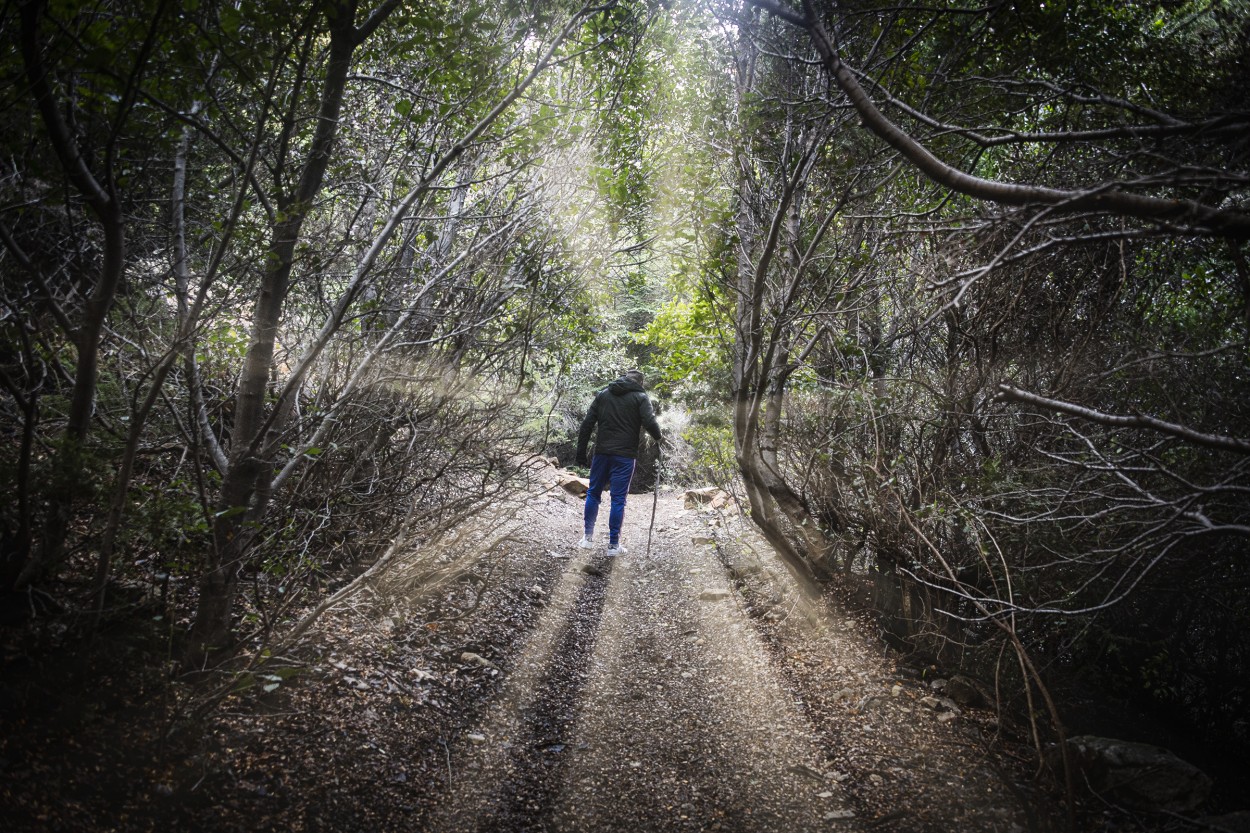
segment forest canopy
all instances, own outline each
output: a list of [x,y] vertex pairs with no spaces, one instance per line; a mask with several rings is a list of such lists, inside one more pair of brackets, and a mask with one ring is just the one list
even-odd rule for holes
[[1241,599],[1250,578],[1250,262],[1250,4],[1243,1],[911,3],[758,0],[559,2],[216,2],[27,0],[3,5],[0,69],[0,418],[2,422],[0,571],[6,618],[63,621],[82,633],[155,597],[166,608],[184,668],[261,647],[401,534],[452,524],[515,479],[526,456],[565,453],[590,394],[630,365],[646,370],[674,441],[674,477],[725,484],[801,582],[838,587],[878,611],[889,639],[985,675],[1004,674],[1024,700],[1056,683],[1073,702],[1100,685],[1243,749],[1250,741],[1250,622]]

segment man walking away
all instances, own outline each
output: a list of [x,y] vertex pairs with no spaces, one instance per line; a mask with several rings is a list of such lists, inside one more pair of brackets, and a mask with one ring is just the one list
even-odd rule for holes
[[643,387],[644,376],[639,370],[631,369],[596,395],[580,427],[576,458],[578,465],[587,466],[587,448],[593,429],[598,425],[594,456],[590,463],[590,485],[585,499],[584,518],[584,536],[577,546],[586,549],[591,549],[602,493],[605,487],[611,492],[608,557],[626,553],[619,541],[628,491],[635,465],[640,437],[640,429],[644,428],[659,443],[661,434],[651,402]]

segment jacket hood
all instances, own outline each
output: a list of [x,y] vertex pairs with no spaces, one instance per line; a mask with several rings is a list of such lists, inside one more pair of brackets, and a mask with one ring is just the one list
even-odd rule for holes
[[619,396],[627,393],[645,391],[642,385],[629,378],[623,376],[608,384],[608,390],[613,394]]

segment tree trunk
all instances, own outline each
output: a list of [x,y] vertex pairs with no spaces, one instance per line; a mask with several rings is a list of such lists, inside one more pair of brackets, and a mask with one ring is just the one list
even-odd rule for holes
[[35,0],[21,5],[21,48],[26,75],[53,148],[69,180],[84,197],[103,231],[103,256],[96,282],[86,301],[74,339],[77,353],[75,372],[62,447],[57,452],[56,476],[59,481],[50,498],[40,548],[23,565],[14,583],[18,589],[28,586],[62,559],[74,501],[81,488],[84,447],[94,409],[99,359],[99,341],[123,274],[126,246],[124,218],[107,175],[104,184],[92,173],[63,116],[43,61],[40,25],[44,4]]
[[[286,218],[275,225],[253,320],[253,328],[236,403],[230,453],[214,525],[214,546],[201,583],[202,596],[185,657],[191,666],[203,665],[209,651],[226,647],[230,641],[230,621],[238,578],[255,526],[262,520],[272,488],[274,461],[263,459],[269,429],[277,423],[278,412],[264,419],[264,400],[272,367],[276,333],[290,280],[294,250],[304,219],[317,194],[330,158],[352,54],[357,47],[398,4],[398,0],[386,0],[358,29],[352,25],[357,3],[351,0],[330,10],[330,53],[316,131],[295,199],[283,208]],[[355,270],[354,285],[364,279],[408,212],[445,172],[525,91],[552,62],[558,49],[587,16],[602,10],[587,5],[571,17],[527,75],[434,164],[418,184],[401,199]],[[294,393],[306,364],[284,385],[279,404]],[[325,345],[319,338],[316,351]]]
[[[141,406],[130,414],[126,443],[121,457],[99,546],[95,584],[95,617],[97,621],[104,611],[107,586],[118,535],[122,522],[137,454],[147,420],[160,395],[168,374],[180,356],[187,360],[190,369],[194,369],[194,348],[191,337],[198,320],[200,305],[188,303],[189,287],[185,231],[186,160],[192,137],[191,128],[185,126],[175,159],[175,168],[171,194],[174,240],[174,269],[178,309],[178,327],[171,345],[154,370],[147,393]],[[198,101],[190,108],[193,114],[200,110]],[[193,386],[199,381],[191,377],[187,382]]]
[[200,584],[200,599],[190,636],[186,660],[193,666],[202,666],[210,650],[227,648],[231,635],[231,619],[239,571],[252,536],[251,527],[261,519],[266,508],[263,499],[253,501],[263,477],[266,485],[272,469],[261,457],[267,426],[264,417],[264,399],[269,383],[278,328],[290,283],[295,248],[304,222],[318,194],[331,157],[352,56],[360,40],[355,24],[356,1],[348,0],[329,7],[330,48],[318,114],[317,127],[293,198],[280,206],[285,216],[274,224],[260,288],[254,308],[252,332],[237,393],[230,451],[213,528],[214,546]]

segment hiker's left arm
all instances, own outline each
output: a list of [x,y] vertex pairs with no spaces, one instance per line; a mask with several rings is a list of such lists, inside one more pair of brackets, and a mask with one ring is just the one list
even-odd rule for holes
[[598,397],[596,396],[589,408],[579,430],[577,449],[575,458],[577,465],[588,466],[589,462],[587,455],[588,446],[591,434],[598,419]]

